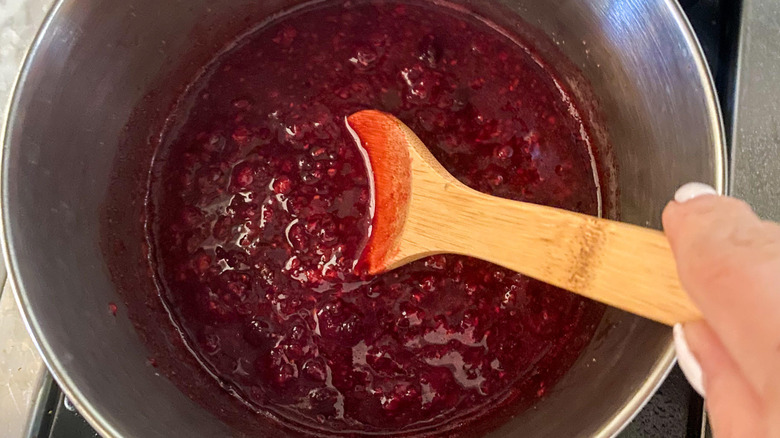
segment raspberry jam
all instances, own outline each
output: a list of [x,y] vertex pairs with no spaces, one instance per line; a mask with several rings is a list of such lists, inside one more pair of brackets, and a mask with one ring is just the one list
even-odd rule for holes
[[267,24],[218,57],[182,100],[155,160],[150,187],[147,230],[161,295],[192,352],[221,384],[259,412],[271,413],[282,421],[323,431],[360,433],[446,431],[490,415],[498,406],[527,406],[546,393],[569,368],[590,340],[604,310],[600,305],[491,264],[462,256],[438,255],[376,277],[358,276],[352,270],[368,236],[371,193],[365,164],[345,125],[345,116],[363,109],[376,109],[396,115],[421,137],[441,163],[462,182],[485,193],[593,214],[600,214],[599,172],[578,109],[552,71],[530,50],[479,20],[442,6],[426,6],[382,1],[306,8]]

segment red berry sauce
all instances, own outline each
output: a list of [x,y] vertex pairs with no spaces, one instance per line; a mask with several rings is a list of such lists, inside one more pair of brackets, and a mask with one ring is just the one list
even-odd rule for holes
[[370,107],[395,114],[416,132],[448,170],[465,183],[488,194],[599,214],[599,190],[585,127],[553,72],[530,51],[478,20],[440,6],[366,2],[305,9],[263,27],[217,58],[186,96],[157,156],[150,191],[148,232],[163,297],[190,348],[221,383],[258,411],[269,412],[286,422],[332,431],[370,432],[444,430],[490,415],[491,409],[513,403],[526,406],[543,395],[572,364],[591,337],[603,311],[601,306],[518,274],[475,259],[441,254],[374,278],[357,277],[352,270],[367,236],[370,194],[365,165],[345,126],[345,116]]

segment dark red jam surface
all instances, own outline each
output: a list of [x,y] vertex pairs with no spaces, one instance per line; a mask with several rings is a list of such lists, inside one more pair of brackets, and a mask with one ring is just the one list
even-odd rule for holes
[[370,107],[395,114],[420,136],[446,168],[469,186],[494,195],[599,214],[599,193],[590,146],[575,106],[556,83],[555,74],[530,51],[480,21],[441,7],[382,2],[305,9],[265,26],[219,57],[191,90],[157,156],[151,187],[148,231],[163,298],[195,355],[222,384],[259,411],[271,412],[286,422],[333,431],[377,432],[446,429],[489,415],[493,408],[511,403],[527,406],[551,388],[588,343],[602,312],[602,306],[479,260],[449,255],[437,255],[375,278],[359,277],[351,273],[367,235],[370,196],[366,166],[346,128],[345,116]]

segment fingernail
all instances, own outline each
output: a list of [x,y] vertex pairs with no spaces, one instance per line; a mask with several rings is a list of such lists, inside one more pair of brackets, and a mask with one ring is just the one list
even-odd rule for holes
[[688,183],[680,187],[675,194],[674,200],[679,203],[683,203],[703,195],[718,195],[717,191],[712,187],[704,183],[692,182],[693,183]]
[[673,329],[673,335],[675,347],[677,354],[678,363],[687,379],[696,392],[703,397],[705,397],[705,392],[703,384],[703,378],[702,369],[698,361],[690,350],[682,324],[676,324]]

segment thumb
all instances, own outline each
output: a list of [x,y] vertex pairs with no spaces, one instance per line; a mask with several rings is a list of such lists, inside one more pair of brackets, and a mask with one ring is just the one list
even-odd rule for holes
[[780,371],[780,230],[777,224],[761,221],[746,203],[733,198],[706,195],[684,202],[671,202],[665,210],[663,217],[664,227],[676,259],[681,283],[701,311],[707,323],[757,395],[763,399],[775,399],[780,392],[776,377]]

